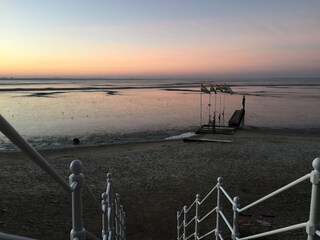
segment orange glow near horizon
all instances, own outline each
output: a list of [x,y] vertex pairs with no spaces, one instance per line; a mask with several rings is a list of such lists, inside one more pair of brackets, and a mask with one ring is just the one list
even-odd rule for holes
[[[103,1],[93,5],[82,1],[77,5],[59,0],[51,2],[38,2],[38,4],[28,4],[22,1],[12,0],[3,4],[0,9],[0,77],[91,77],[137,77],[152,76],[156,77],[167,76],[257,76],[261,77],[278,76],[289,76],[296,77],[303,76],[320,77],[320,38],[319,17],[320,4],[312,1],[280,2],[264,1],[251,4],[245,3],[228,5],[224,0],[205,3],[195,3],[194,1],[158,2],[151,4],[146,0],[141,8],[126,0],[121,4],[116,2],[110,5]],[[178,11],[183,6],[186,11]]]
[[[105,50],[98,53],[88,55],[81,53],[67,53],[66,55],[56,56],[51,55],[47,56],[27,53],[14,55],[10,54],[0,56],[0,76],[67,76],[113,76],[148,75],[159,76],[164,75],[213,74],[211,75],[227,73],[232,74],[250,72],[265,72],[285,68],[302,68],[304,61],[306,64],[310,57],[316,57],[320,55],[320,51],[301,54],[293,52],[288,52],[284,55],[266,51],[262,52],[254,51],[239,52],[234,54],[226,49],[213,49],[203,47],[194,49],[189,48],[173,49],[138,49],[119,47],[119,50],[114,49],[110,51]],[[301,62],[301,66],[297,65],[297,62]]]
[[149,75],[154,76],[161,75],[216,74],[221,74],[225,73],[230,74],[250,72],[265,72],[285,68],[297,68],[296,62],[307,62],[311,59],[315,59],[320,55],[320,51],[309,51],[302,54],[288,51],[284,54],[278,54],[267,50],[243,51],[238,52],[231,49],[201,47],[163,48],[153,48],[145,49],[135,48],[131,46],[118,46],[111,50],[103,49],[99,52],[99,47],[93,48],[91,52],[71,52],[78,49],[70,49],[64,55],[34,52],[28,51],[5,52],[0,57],[0,71],[3,76],[108,76],[132,76],[136,75],[140,76]]

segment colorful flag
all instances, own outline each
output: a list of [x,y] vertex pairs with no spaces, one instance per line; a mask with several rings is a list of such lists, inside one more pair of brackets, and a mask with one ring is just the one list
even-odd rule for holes
[[233,94],[233,92],[231,88],[229,87],[231,86],[225,85],[224,90],[224,92],[228,93]]
[[201,92],[202,92],[206,93],[211,94],[208,88],[206,87],[202,84],[201,85]]
[[211,84],[210,87],[210,91],[215,93],[216,95],[217,92],[215,88],[216,87]]
[[222,93],[223,89],[223,86],[221,85],[215,85],[216,92],[217,91],[221,91]]

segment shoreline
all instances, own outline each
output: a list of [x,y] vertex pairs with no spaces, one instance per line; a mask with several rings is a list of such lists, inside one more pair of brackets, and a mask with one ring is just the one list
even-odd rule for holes
[[[80,136],[80,140],[80,144],[73,144],[72,140],[74,137],[63,136],[55,136],[50,139],[49,136],[24,137],[34,148],[40,151],[53,150],[60,150],[78,148],[82,148],[104,146],[109,146],[123,144],[145,143],[157,141],[161,141],[182,140],[184,134],[195,134],[196,127],[188,129],[173,131],[139,132],[123,134],[117,134],[115,133],[106,135],[104,134],[93,134],[86,136]],[[276,134],[309,135],[311,136],[316,135],[320,135],[320,128],[299,129],[287,128],[266,128],[246,126],[236,131],[264,134]],[[15,147],[7,137],[2,134],[0,141],[3,146],[0,150],[0,153],[7,152],[19,152],[20,150]],[[214,135],[219,137],[219,134]],[[222,133],[220,136],[224,136]],[[78,138],[79,136],[73,136]]]
[[[242,207],[312,171],[312,160],[320,154],[320,135],[316,133],[308,134],[241,130],[232,135],[225,135],[226,138],[233,138],[234,142],[229,144],[209,143],[186,143],[181,140],[166,140],[135,143],[116,144],[100,146],[42,150],[40,152],[66,181],[70,174],[69,165],[72,160],[78,159],[82,161],[85,180],[98,200],[105,188],[106,172],[112,171],[114,187],[119,194],[126,213],[127,238],[141,240],[176,239],[176,213],[186,204],[192,203],[197,193],[203,196],[215,185],[217,177],[223,176],[225,184],[225,188],[232,197],[236,195],[240,197]],[[38,167],[21,152],[0,152],[0,161],[2,172],[0,178],[0,191],[2,195],[0,203],[0,231],[40,239],[68,239],[71,227],[71,195],[67,194]],[[252,220],[259,219],[265,213],[274,217],[267,219],[274,229],[305,221],[308,217],[311,185],[308,181],[249,211]],[[98,237],[101,233],[101,216],[97,207],[85,191],[83,196],[84,208],[84,227]],[[265,239],[282,239],[288,240],[305,238],[305,229],[273,236]],[[258,229],[241,227],[241,233],[246,234],[262,230]],[[291,218],[286,218],[289,211]]]

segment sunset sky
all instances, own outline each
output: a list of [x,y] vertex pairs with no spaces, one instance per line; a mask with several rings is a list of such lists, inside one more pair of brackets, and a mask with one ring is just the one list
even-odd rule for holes
[[314,0],[169,0],[123,0],[115,1],[63,0],[0,0],[0,77],[152,77],[196,77],[200,76],[217,77],[320,77],[320,0]]

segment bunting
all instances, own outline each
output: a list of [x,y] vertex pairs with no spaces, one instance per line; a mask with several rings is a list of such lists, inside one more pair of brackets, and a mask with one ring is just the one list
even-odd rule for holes
[[211,93],[207,87],[205,87],[202,83],[201,85],[201,92],[209,94],[211,94]]
[[216,95],[217,93],[215,86],[214,87],[211,83],[210,87],[210,91],[215,93]]

